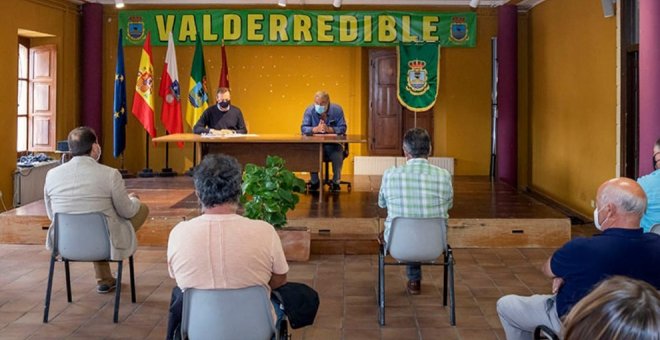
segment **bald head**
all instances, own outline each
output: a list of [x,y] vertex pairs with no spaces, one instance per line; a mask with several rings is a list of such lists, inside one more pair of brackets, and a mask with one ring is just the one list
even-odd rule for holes
[[597,209],[602,212],[599,214],[603,228],[610,227],[626,228],[630,229],[639,228],[639,222],[646,209],[647,201],[646,195],[640,185],[632,179],[620,177],[609,180],[602,184],[599,188],[597,194]]

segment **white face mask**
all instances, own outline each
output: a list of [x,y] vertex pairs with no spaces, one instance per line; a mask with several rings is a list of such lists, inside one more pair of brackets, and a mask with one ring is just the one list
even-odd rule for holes
[[[599,221],[599,209],[596,207],[594,210],[594,223],[596,228],[600,231],[602,231],[602,225]],[[607,219],[607,218],[602,222],[604,223]]]

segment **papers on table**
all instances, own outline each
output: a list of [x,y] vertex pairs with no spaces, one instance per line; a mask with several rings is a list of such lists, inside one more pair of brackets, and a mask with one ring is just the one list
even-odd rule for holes
[[229,138],[250,137],[258,137],[258,135],[256,134],[202,134],[200,135],[204,138],[216,138],[220,139]]

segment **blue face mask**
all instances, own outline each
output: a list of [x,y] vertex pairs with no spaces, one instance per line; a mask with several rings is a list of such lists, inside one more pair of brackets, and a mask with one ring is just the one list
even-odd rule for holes
[[319,115],[325,112],[326,109],[325,106],[320,105],[316,104],[314,105],[315,109],[315,110]]

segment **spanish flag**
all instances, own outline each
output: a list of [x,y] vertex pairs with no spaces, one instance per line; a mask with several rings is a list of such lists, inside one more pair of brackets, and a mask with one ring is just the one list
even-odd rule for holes
[[186,121],[191,128],[192,128],[202,115],[203,111],[208,108],[208,93],[206,83],[206,76],[203,53],[203,49],[200,37],[198,33],[189,82],[188,104],[186,111]]
[[153,90],[154,84],[152,54],[150,42],[150,34],[148,32],[143,46],[137,78],[134,97],[133,101],[132,112],[140,122],[152,138],[157,136],[154,123],[154,95]]

